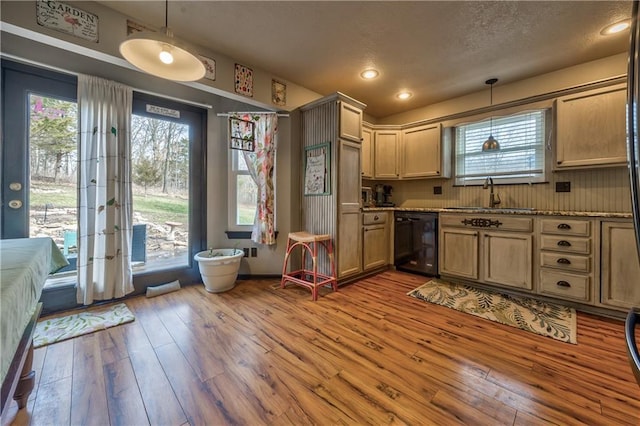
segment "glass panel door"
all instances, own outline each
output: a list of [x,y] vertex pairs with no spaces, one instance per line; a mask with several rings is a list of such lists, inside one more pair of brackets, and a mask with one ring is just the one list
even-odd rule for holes
[[[134,269],[147,271],[185,266],[189,265],[189,191],[190,187],[189,176],[189,125],[157,118],[134,115],[132,119],[132,159],[133,215],[134,230],[133,253]],[[141,241],[136,242],[136,228],[139,235],[146,234],[145,254],[140,251]]]
[[[51,237],[65,254],[71,265],[48,281],[43,292],[46,311],[75,307],[77,232],[77,115],[76,97],[77,82],[75,77],[2,60],[2,148],[0,238]],[[206,201],[205,171],[206,143],[206,110],[134,92],[132,126],[132,176],[134,216],[133,242],[134,286],[139,294],[148,286],[178,280],[183,284],[199,281],[200,277],[193,256],[206,247],[205,211]],[[169,110],[170,116],[162,115]]]
[[29,131],[28,138],[29,160],[29,237],[51,237],[61,249],[70,265],[57,272],[57,277],[73,274],[76,269],[77,249],[77,103],[45,95],[30,93],[28,97],[29,107]]

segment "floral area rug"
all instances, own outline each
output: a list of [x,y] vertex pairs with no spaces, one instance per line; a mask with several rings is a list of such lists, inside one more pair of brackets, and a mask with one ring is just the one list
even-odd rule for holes
[[406,295],[428,302],[448,307],[469,314],[566,342],[576,344],[577,325],[575,309],[537,300],[533,298],[506,295],[498,292],[475,288],[470,286],[454,284],[434,279],[411,291]]
[[133,321],[135,317],[123,302],[109,307],[85,311],[80,313],[57,318],[43,319],[37,323],[33,338],[34,348],[44,346],[75,337]]

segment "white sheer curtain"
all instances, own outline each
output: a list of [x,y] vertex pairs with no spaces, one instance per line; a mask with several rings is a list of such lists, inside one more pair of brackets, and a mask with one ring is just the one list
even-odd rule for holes
[[245,120],[253,121],[255,126],[255,150],[251,152],[243,151],[243,155],[250,174],[257,186],[257,204],[256,215],[252,231],[252,241],[260,244],[271,245],[276,244],[275,229],[275,192],[273,178],[275,167],[275,157],[277,145],[277,130],[278,118],[276,113],[244,114],[239,112],[237,116]]
[[130,256],[131,251],[132,223],[130,152],[130,132],[132,108],[132,91],[129,87],[96,77],[80,75],[78,79],[78,99],[80,143],[79,152],[79,197],[78,282],[77,303],[90,304],[95,300],[104,300],[122,297],[134,290]]

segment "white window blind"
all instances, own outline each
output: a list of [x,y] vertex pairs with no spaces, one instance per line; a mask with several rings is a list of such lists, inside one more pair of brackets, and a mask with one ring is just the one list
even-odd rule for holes
[[[544,181],[545,177],[545,122],[546,110],[535,110],[504,117],[489,119],[456,127],[455,136],[455,162],[456,168],[455,172],[456,184],[460,185],[477,184],[482,183],[487,176],[491,176],[494,180],[503,183],[524,183]],[[491,152],[482,152],[482,146],[490,134],[500,143],[500,150]]]

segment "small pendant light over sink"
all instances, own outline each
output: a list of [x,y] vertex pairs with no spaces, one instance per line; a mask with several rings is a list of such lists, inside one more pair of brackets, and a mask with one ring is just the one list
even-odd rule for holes
[[[496,151],[500,150],[500,145],[498,141],[493,137],[492,132],[492,116],[490,119],[490,134],[487,140],[483,143],[482,147],[482,151],[485,152]],[[493,78],[486,80],[485,84],[490,85],[490,106],[492,106],[492,91],[493,85],[499,80],[496,78]]]
[[195,51],[185,43],[175,38],[172,32],[168,27],[168,0],[165,0],[165,25],[160,32],[144,31],[131,34],[120,46],[120,52],[127,61],[138,68],[150,74],[163,78],[176,81],[193,81],[201,79],[205,74],[205,67]]

